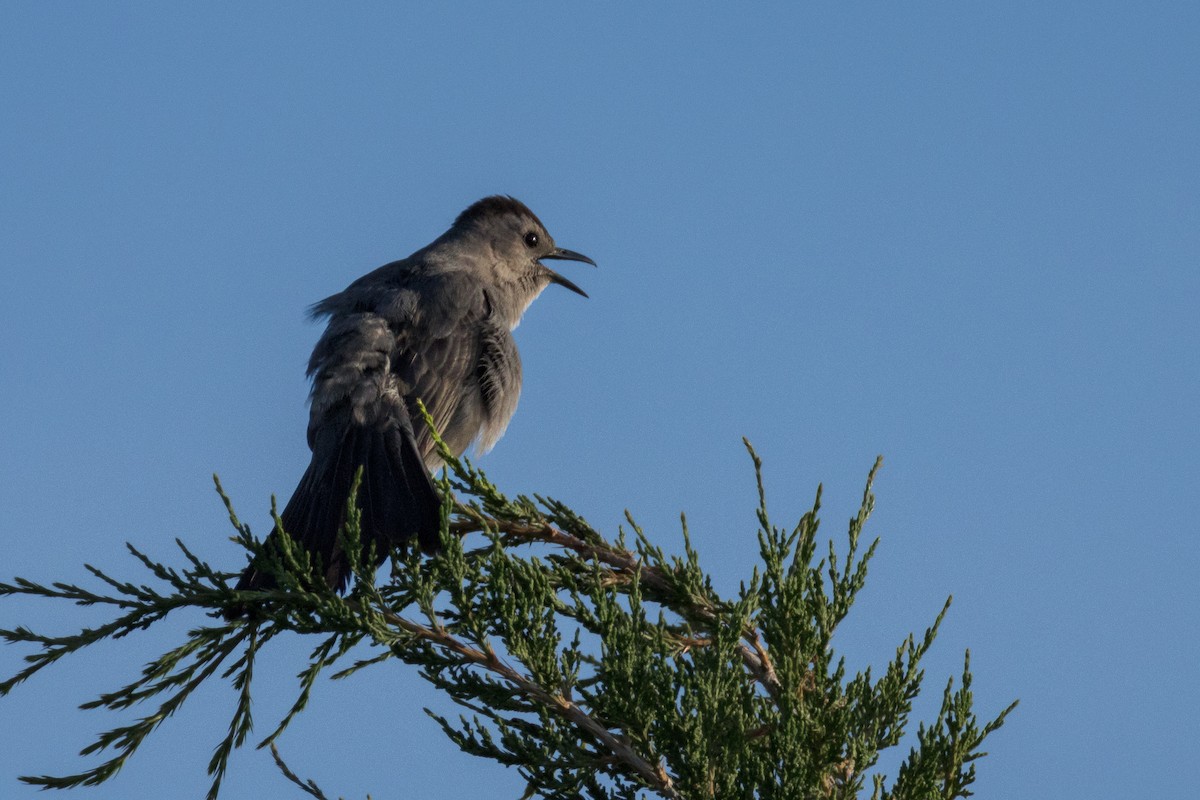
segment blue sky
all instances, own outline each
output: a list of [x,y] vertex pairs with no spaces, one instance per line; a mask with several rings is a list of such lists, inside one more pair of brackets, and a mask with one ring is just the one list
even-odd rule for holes
[[[978,797],[1186,797],[1200,734],[1197,490],[1200,443],[1200,9],[1191,3],[945,3],[592,8],[573,4],[460,4],[448,10],[273,4],[6,4],[0,12],[0,486],[4,576],[83,580],[85,562],[134,578],[124,540],[167,558],[177,535],[214,563],[240,563],[208,476],[218,471],[244,519],[265,531],[270,493],[287,496],[307,463],[304,362],[320,330],[304,320],[305,306],[432,239],[473,199],[501,191],[525,200],[563,245],[590,254],[601,268],[564,267],[592,299],[548,290],[517,330],[525,367],[524,396],[506,438],[480,463],[504,490],[558,496],[611,533],[628,507],[656,541],[677,548],[680,510],[719,587],[732,591],[754,566],[754,482],[739,438],[749,436],[766,462],[768,498],[779,522],[795,520],[824,481],[826,531],[841,535],[876,453],[885,456],[872,532],[884,541],[840,645],[853,666],[884,661],[907,631],[924,629],[950,593],[956,601],[928,663],[924,716],[970,647],[981,715],[1022,700],[979,768]],[[454,710],[399,666],[319,688],[311,709],[281,742],[285,755],[332,796],[520,796],[517,774],[458,753],[419,708]],[[75,770],[75,752],[117,721],[74,707],[121,682],[172,640],[157,632],[62,663],[0,703],[0,797],[34,798],[15,775]],[[113,783],[81,797],[202,797],[206,760],[227,721],[233,694],[216,686],[182,710]],[[257,715],[264,733],[290,701],[305,646],[283,645],[261,667]],[[224,797],[288,796],[290,791],[261,752],[236,755]],[[64,609],[4,601],[0,622],[63,629],[79,618]],[[2,648],[0,672],[14,671],[20,652]]]

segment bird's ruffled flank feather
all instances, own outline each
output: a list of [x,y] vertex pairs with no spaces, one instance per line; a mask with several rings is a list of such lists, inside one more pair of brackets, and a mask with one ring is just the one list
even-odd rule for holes
[[483,218],[491,217],[498,214],[509,213],[526,216],[537,223],[539,227],[544,228],[540,220],[531,210],[520,201],[513,197],[504,195],[494,195],[480,199],[458,215],[452,227],[459,228],[468,226]]

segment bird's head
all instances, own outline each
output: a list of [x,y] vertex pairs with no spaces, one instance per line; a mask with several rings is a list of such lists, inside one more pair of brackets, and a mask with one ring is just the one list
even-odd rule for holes
[[558,247],[538,217],[520,201],[508,196],[490,196],[476,202],[459,215],[450,231],[465,239],[470,248],[484,248],[489,252],[495,280],[506,284],[527,285],[532,292],[529,301],[549,283],[556,283],[587,298],[586,293],[574,283],[543,264],[541,260],[571,260],[596,265],[592,259],[580,253]]

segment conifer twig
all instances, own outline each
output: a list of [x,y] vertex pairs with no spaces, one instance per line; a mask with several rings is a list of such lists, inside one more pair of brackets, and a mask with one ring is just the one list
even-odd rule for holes
[[399,615],[384,611],[381,616],[393,626],[456,654],[473,664],[480,666],[497,675],[526,696],[549,708],[590,735],[616,758],[637,773],[650,787],[669,800],[679,800],[680,796],[675,790],[671,778],[661,766],[655,767],[593,718],[576,703],[560,694],[549,692],[537,683],[501,661],[494,651],[486,652],[466,644],[444,630],[421,624]]
[[[450,531],[461,536],[491,528],[509,536],[528,542],[539,542],[564,548],[589,559],[594,559],[614,569],[629,580],[635,576],[659,596],[669,595],[671,585],[658,566],[645,565],[632,552],[589,543],[548,523],[538,524],[490,518],[482,519],[469,517],[451,522]],[[739,645],[739,652],[748,669],[772,697],[777,700],[780,684],[761,639],[752,627],[747,627],[745,634],[747,642]],[[711,606],[695,604],[686,609],[695,619],[707,623],[715,622]]]

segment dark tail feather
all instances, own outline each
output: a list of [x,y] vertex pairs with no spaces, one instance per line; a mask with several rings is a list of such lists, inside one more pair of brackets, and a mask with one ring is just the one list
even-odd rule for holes
[[[351,571],[337,534],[345,518],[346,504],[358,467],[364,468],[357,502],[361,513],[361,538],[364,548],[374,543],[378,567],[393,545],[403,546],[415,537],[425,553],[437,552],[439,545],[441,498],[417,450],[412,434],[396,425],[382,430],[351,425],[336,447],[314,449],[312,461],[280,516],[285,532],[320,560],[328,584],[339,591],[345,588]],[[242,575],[236,587],[240,590],[269,589],[274,583],[272,577],[250,565]],[[235,609],[226,614],[228,620],[245,616],[246,609]],[[268,546],[275,537],[268,537]]]
[[436,553],[440,548],[441,498],[410,434],[397,427],[372,438],[369,448],[363,455],[364,473],[359,502],[362,513],[363,545],[375,541],[381,564],[391,546],[405,545],[415,537],[424,553]]
[[[440,532],[442,499],[418,450],[416,442],[411,431],[396,430],[393,435],[386,437],[382,451],[387,456],[384,460],[390,471],[390,487],[402,482],[404,489],[398,496],[412,498],[413,502],[395,518],[397,525],[388,525],[384,527],[414,532],[423,553],[435,554],[441,550]],[[412,538],[410,532],[406,538]]]

